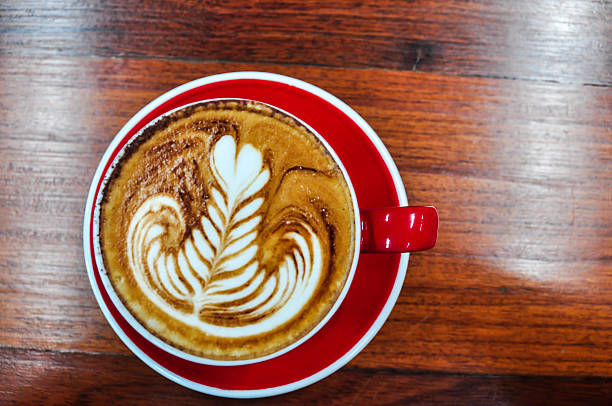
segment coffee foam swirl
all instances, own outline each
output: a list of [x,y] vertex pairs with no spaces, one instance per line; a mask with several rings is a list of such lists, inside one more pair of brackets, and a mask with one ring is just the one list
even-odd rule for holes
[[103,189],[100,207],[100,246],[104,267],[117,298],[145,331],[174,348],[190,354],[216,360],[245,360],[267,355],[289,346],[308,336],[333,310],[349,276],[355,256],[355,210],[349,187],[341,169],[325,147],[310,130],[282,112],[253,101],[221,100],[198,103],[178,110],[149,125],[122,150]]
[[210,335],[222,337],[243,337],[273,330],[295,317],[313,296],[322,277],[323,267],[323,255],[320,239],[304,216],[294,216],[284,220],[280,238],[288,249],[277,269],[267,270],[255,259],[259,248],[256,243],[262,218],[261,209],[264,199],[261,192],[270,179],[270,172],[263,160],[261,151],[246,142],[238,151],[234,135],[224,135],[217,140],[212,149],[208,163],[215,183],[211,188],[205,211],[196,227],[192,227],[190,236],[179,243],[187,228],[181,205],[170,195],[161,193],[151,196],[143,202],[132,217],[129,225],[127,239],[127,256],[137,284],[148,299],[169,315]]

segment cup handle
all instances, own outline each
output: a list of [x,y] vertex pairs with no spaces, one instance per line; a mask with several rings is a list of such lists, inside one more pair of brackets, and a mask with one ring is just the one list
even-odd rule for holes
[[398,207],[367,209],[360,210],[361,226],[361,253],[389,253],[412,252],[430,249],[435,245],[437,239],[438,223],[438,215],[436,209],[432,206],[408,206],[404,207]]

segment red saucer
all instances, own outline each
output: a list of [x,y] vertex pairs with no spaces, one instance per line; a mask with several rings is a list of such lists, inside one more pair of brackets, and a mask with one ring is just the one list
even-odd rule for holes
[[213,366],[191,362],[165,352],[148,341],[131,327],[113,304],[100,277],[94,254],[94,203],[105,175],[113,159],[127,141],[145,125],[163,113],[189,103],[214,98],[245,98],[267,103],[285,110],[306,122],[325,138],[344,164],[354,187],[360,208],[397,206],[401,203],[405,205],[405,193],[396,169],[386,151],[371,129],[352,110],[329,94],[303,82],[277,75],[254,73],[233,73],[202,79],[182,86],[158,98],[134,117],[118,135],[100,165],[90,192],[85,222],[86,259],[94,292],[105,315],[117,333],[133,352],[154,369],[170,379],[196,390],[217,395],[239,397],[253,397],[273,395],[297,389],[321,379],[345,364],[360,351],[381,327],[396,300],[407,266],[407,254],[365,254],[361,254],[353,282],[343,303],[326,325],[309,340],[289,352],[275,358],[254,364],[235,366]]

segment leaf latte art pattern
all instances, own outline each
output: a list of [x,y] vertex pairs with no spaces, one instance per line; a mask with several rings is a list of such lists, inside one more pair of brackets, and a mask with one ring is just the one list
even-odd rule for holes
[[270,171],[264,163],[261,152],[250,144],[243,144],[239,150],[233,136],[225,135],[216,141],[209,156],[209,164],[214,181],[207,201],[206,212],[180,245],[172,243],[182,239],[187,227],[179,202],[166,193],[153,195],[143,202],[130,220],[127,238],[127,256],[136,282],[147,298],[166,313],[211,335],[231,338],[259,334],[275,329],[295,317],[315,293],[323,271],[322,247],[318,237],[307,222],[295,220],[298,224],[283,234],[282,239],[291,247],[275,270],[266,270],[257,259],[258,246],[256,242],[262,222],[263,191],[270,178]]

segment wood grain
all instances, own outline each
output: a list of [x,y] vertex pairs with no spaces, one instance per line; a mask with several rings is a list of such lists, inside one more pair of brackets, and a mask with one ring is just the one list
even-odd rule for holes
[[384,328],[359,356],[331,377],[295,393],[254,403],[333,404],[450,404],[489,405],[526,404],[610,404],[612,395],[612,91],[610,2],[477,2],[274,2],[266,0],[252,3],[212,2],[196,7],[195,2],[13,2],[0,5],[0,382],[1,403],[30,404],[181,403],[223,403],[227,401],[192,392],[162,378],[135,358],[114,334],[99,310],[89,286],[82,254],[82,215],[92,174],[109,142],[128,119],[149,101],[175,86],[206,75],[237,70],[261,70],[289,75],[316,84],[346,101],[372,125],[397,163],[411,204],[436,204],[441,218],[438,244],[434,250],[412,255],[408,274],[398,301]]
[[[330,405],[384,404],[389,405],[436,405],[445,404],[473,406],[504,406],[510,404],[533,405],[551,404],[558,405],[609,405],[612,400],[612,380],[608,378],[591,378],[587,379],[539,377],[438,374],[400,370],[368,369],[346,367],[322,381],[297,392],[271,398],[250,400],[249,404],[317,405],[323,403]],[[133,357],[98,354],[51,353],[31,350],[0,349],[0,369],[6,374],[4,380],[3,403],[10,404],[125,404],[168,404],[180,399],[182,405],[224,405],[245,404],[243,400],[218,398],[198,393],[175,384],[160,376]]]
[[[612,207],[608,191],[612,190],[611,142],[608,123],[612,94],[604,88],[400,72],[356,71],[343,69],[278,67],[271,65],[263,68],[302,78],[332,91],[355,107],[377,131],[396,159],[412,204],[436,204],[441,216],[439,243],[433,251],[414,255],[399,303],[382,333],[354,363],[369,367],[395,367],[397,363],[418,369],[455,370],[464,372],[612,376],[612,346],[610,302],[612,295]],[[99,157],[116,132],[135,111],[164,90],[201,75],[222,71],[253,69],[253,65],[201,64],[123,59],[120,65],[106,59],[76,58],[50,59],[15,69],[21,60],[6,58],[0,73],[5,84],[2,97],[12,109],[0,113],[2,140],[1,239],[6,250],[0,254],[4,272],[0,275],[5,317],[2,342],[8,345],[65,350],[126,352],[105,323],[93,299],[83,268],[80,227],[86,191]],[[43,106],[47,113],[32,116],[17,114],[28,106]],[[38,81],[28,85],[26,78],[37,73]],[[21,311],[25,302],[31,310],[27,315]],[[151,82],[123,78],[148,78]],[[84,78],[97,78],[94,84]]]
[[467,75],[505,77],[594,84],[612,84],[612,29],[609,23],[612,8],[607,1],[537,1],[487,2],[430,0],[410,1],[387,0],[372,2],[351,0],[328,2],[295,0],[280,2],[272,0],[252,2],[230,1],[166,1],[162,2],[114,1],[102,3],[66,0],[57,2],[21,1],[3,7],[1,21],[4,28],[0,37],[0,53],[25,56],[31,59],[67,56],[166,58],[197,61],[226,61],[348,67],[370,67]]

